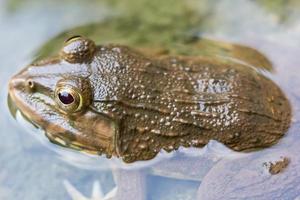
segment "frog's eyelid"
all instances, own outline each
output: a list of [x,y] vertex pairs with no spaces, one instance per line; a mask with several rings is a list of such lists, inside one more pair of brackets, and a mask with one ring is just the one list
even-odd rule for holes
[[65,43],[67,43],[74,39],[81,38],[83,37],[80,35],[75,35],[73,36],[72,36],[66,40],[65,39]]

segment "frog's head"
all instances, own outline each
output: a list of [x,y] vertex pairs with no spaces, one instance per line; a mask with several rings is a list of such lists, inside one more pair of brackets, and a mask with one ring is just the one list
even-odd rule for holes
[[63,146],[98,154],[104,153],[109,156],[115,154],[115,143],[114,145],[116,130],[115,123],[110,119],[100,113],[95,113],[90,107],[93,101],[94,91],[89,78],[91,75],[91,69],[90,65],[97,50],[95,43],[88,39],[78,36],[73,37],[66,41],[59,55],[59,56],[30,65],[11,78],[9,85],[9,96],[11,100],[22,114],[31,122],[44,130],[47,136],[52,142],[57,143]]

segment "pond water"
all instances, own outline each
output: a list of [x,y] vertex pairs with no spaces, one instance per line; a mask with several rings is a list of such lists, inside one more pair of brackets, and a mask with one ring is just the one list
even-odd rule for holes
[[[252,1],[248,0],[234,1],[227,0],[221,1],[190,1],[200,18],[199,27],[194,27],[191,31],[205,37],[245,44],[255,48],[264,53],[272,62],[274,69],[272,73],[264,73],[282,88],[292,104],[293,118],[291,126],[285,137],[281,139],[279,143],[267,149],[247,154],[239,154],[231,151],[215,141],[210,142],[203,150],[194,149],[170,154],[163,154],[153,161],[142,162],[132,165],[127,165],[115,159],[109,160],[103,157],[90,156],[75,151],[64,149],[50,143],[40,131],[34,129],[20,119],[18,123],[10,114],[7,105],[7,84],[10,77],[33,59],[37,49],[56,35],[71,28],[90,23],[102,21],[114,15],[122,15],[122,5],[111,4],[106,1],[53,1],[49,2],[31,1],[9,1],[1,0],[0,5],[0,34],[1,38],[0,63],[0,83],[2,87],[0,91],[0,108],[2,112],[0,116],[0,199],[22,199],[26,200],[55,199],[85,199],[104,199],[99,197],[97,191],[102,191],[104,195],[110,193],[117,186],[120,199],[149,199],[153,200],[168,199],[300,199],[300,148],[298,144],[300,140],[299,134],[300,80],[300,62],[299,58],[300,46],[300,4],[296,0],[281,3],[285,1]],[[271,176],[263,163],[280,160],[284,157],[289,157],[290,163],[287,168],[281,173]],[[150,7],[144,6],[145,12],[143,16],[149,14]],[[163,13],[168,11],[156,10]],[[133,12],[130,8],[127,12]]]

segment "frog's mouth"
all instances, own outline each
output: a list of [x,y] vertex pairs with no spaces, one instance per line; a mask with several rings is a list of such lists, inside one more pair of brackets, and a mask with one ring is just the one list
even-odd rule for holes
[[61,146],[93,154],[100,154],[105,153],[107,156],[116,155],[115,144],[116,125],[113,121],[89,110],[75,117],[73,116],[66,116],[59,112],[57,108],[54,100],[50,97],[41,93],[35,92],[28,92],[24,86],[24,80],[14,77],[9,82],[8,104],[11,114],[15,117],[18,110],[25,119],[36,127],[42,129],[50,141]]

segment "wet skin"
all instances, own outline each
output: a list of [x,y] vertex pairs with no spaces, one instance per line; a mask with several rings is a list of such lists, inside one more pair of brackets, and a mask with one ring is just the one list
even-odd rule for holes
[[120,157],[126,162],[133,162],[139,160],[147,160],[155,157],[160,150],[172,151],[177,149],[181,146],[188,147],[203,147],[212,139],[217,140],[237,151],[247,151],[267,147],[277,142],[284,134],[289,126],[291,118],[291,109],[288,101],[282,92],[272,81],[265,77],[254,67],[249,66],[247,60],[228,59],[220,56],[193,56],[153,54],[150,50],[140,50],[120,45],[114,45],[96,46],[94,42],[86,38],[80,37],[73,37],[66,41],[58,56],[38,61],[30,65],[11,78],[9,85],[9,94],[11,99],[26,118],[38,126],[44,129],[49,140],[60,145],[95,154],[104,154],[109,157],[114,156]]

